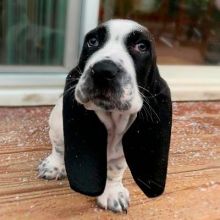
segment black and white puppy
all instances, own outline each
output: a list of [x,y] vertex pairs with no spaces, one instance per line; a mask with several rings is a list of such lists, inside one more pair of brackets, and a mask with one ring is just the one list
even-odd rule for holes
[[156,63],[156,58],[154,44],[152,36],[147,29],[134,21],[117,19],[108,21],[88,33],[85,38],[79,63],[67,76],[64,94],[52,111],[49,122],[50,126],[50,137],[53,147],[52,152],[39,166],[39,176],[48,179],[59,179],[67,175],[71,188],[86,195],[97,196],[97,202],[101,207],[118,212],[128,209],[129,201],[129,193],[122,183],[123,174],[128,164],[135,182],[148,197],[154,197],[160,195],[164,190],[166,178],[171,131],[172,109],[170,91],[165,81],[160,77]]

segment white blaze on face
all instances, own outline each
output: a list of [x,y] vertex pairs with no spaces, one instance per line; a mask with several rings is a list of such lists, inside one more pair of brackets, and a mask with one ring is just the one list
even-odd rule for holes
[[[143,102],[141,97],[139,93],[139,90],[137,85],[136,74],[134,63],[132,58],[128,52],[125,45],[125,39],[132,31],[139,30],[139,31],[143,30],[143,27],[137,23],[133,21],[127,20],[113,19],[103,24],[107,29],[108,38],[106,42],[103,47],[95,52],[88,60],[85,66],[83,76],[87,71],[91,67],[96,63],[103,60],[108,59],[116,63],[121,65],[126,72],[127,76],[131,78],[132,85],[126,87],[128,88],[124,88],[124,94],[121,98],[122,102],[130,99],[131,108],[127,112],[133,113],[137,112],[141,109]],[[78,86],[83,83],[79,81],[77,88],[81,86]],[[132,92],[129,91],[132,89]]]

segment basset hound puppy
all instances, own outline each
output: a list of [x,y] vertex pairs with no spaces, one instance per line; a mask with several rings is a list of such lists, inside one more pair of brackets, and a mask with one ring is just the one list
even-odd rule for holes
[[52,111],[49,121],[50,129],[49,133],[52,145],[52,152],[39,166],[39,176],[46,179],[60,179],[67,176],[71,188],[78,192],[91,196],[97,196],[97,202],[99,206],[117,212],[127,211],[129,204],[129,193],[122,183],[123,173],[128,165],[135,182],[148,197],[156,197],[163,193],[165,187],[171,131],[172,117],[172,108],[170,90],[166,83],[161,77],[157,68],[154,41],[152,36],[148,29],[133,21],[129,20],[114,19],[100,25],[86,35],[78,65],[68,74],[63,95]]

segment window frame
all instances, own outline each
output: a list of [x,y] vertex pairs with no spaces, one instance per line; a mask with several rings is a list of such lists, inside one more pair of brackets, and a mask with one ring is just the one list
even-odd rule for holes
[[[10,66],[0,65],[0,106],[13,106],[36,105],[53,105],[62,93],[66,75],[76,64],[80,53],[80,49],[83,42],[83,38],[87,32],[96,26],[98,22],[99,0],[81,0],[69,0],[67,10],[66,36],[65,40],[64,61],[63,66]],[[175,101],[211,100],[220,100],[220,66],[174,65],[159,65],[159,69],[162,76],[168,83],[171,89],[172,95],[172,99]]]

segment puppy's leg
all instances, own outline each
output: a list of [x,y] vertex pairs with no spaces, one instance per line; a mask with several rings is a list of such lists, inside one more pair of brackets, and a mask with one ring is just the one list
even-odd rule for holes
[[113,159],[108,162],[107,169],[107,177],[105,189],[102,195],[98,197],[97,198],[97,204],[103,208],[111,210],[115,212],[119,212],[126,211],[129,205],[129,193],[127,189],[123,186],[122,181],[123,175],[125,170],[127,166],[124,156],[123,155],[117,159]]
[[38,167],[39,173],[39,177],[41,177],[47,179],[61,179],[65,177],[66,175],[65,167],[64,162],[64,147],[63,132],[62,111],[62,98],[61,98],[56,105],[52,111],[50,116],[49,123],[50,129],[49,134],[52,145],[52,153],[46,158],[42,161]]

